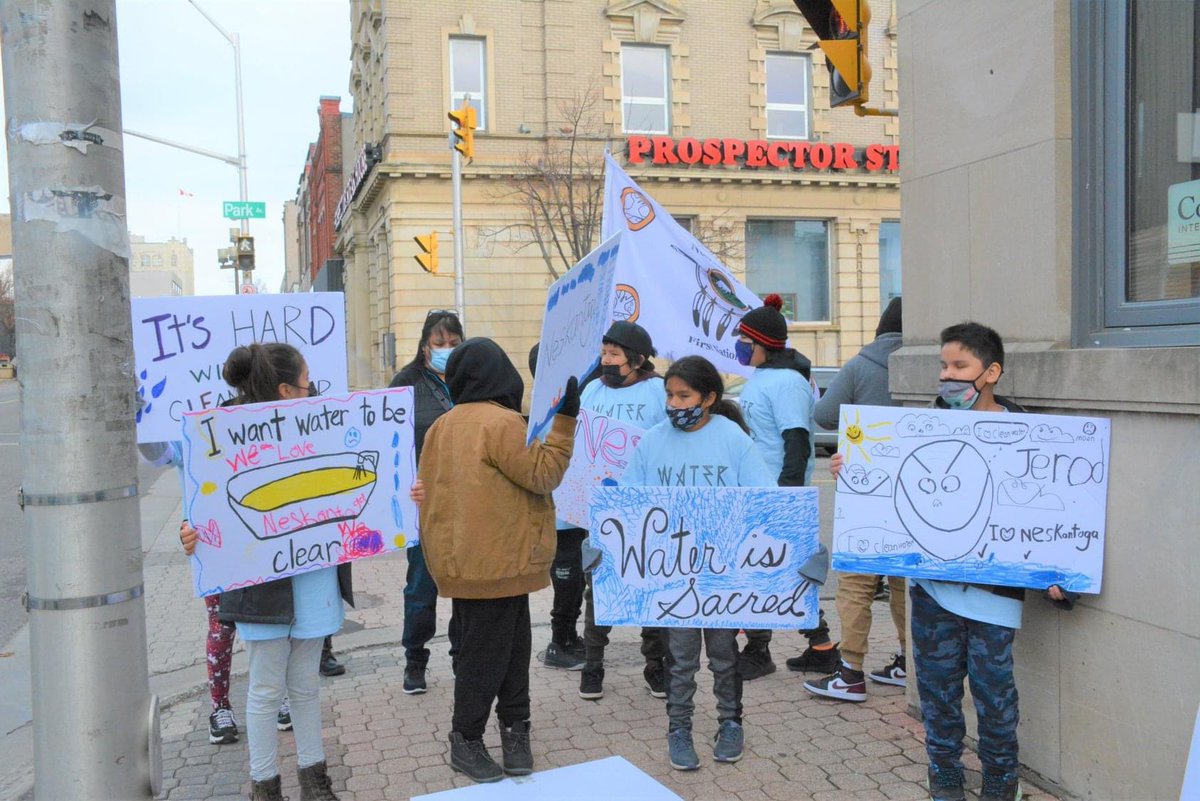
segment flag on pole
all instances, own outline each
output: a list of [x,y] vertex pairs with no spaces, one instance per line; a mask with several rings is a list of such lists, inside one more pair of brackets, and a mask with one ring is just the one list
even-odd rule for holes
[[617,267],[614,319],[634,321],[649,331],[657,352],[670,361],[688,355],[702,355],[714,364],[720,372],[747,375],[753,370],[738,363],[734,347],[737,324],[745,313],[762,304],[757,295],[739,282],[717,257],[680,225],[627,175],[609,153],[605,154],[605,196],[601,240],[623,230],[622,257]]
[[188,192],[181,188],[178,190],[179,196],[186,197],[194,197],[194,193]]

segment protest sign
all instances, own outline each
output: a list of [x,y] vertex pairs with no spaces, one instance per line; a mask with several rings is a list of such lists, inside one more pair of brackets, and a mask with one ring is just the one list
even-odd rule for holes
[[577,419],[574,449],[571,461],[563,480],[553,493],[557,517],[583,529],[590,525],[589,512],[592,490],[604,482],[618,482],[627,465],[630,455],[644,433],[644,429],[582,408]]
[[574,377],[581,381],[598,366],[601,341],[611,322],[612,314],[614,275],[620,256],[622,237],[618,235],[608,239],[549,287],[547,296],[536,365],[536,375],[531,398],[527,444],[538,438],[549,426],[560,405],[569,378]]
[[595,619],[598,624],[717,628],[758,628],[805,629],[815,627],[818,619],[817,586],[798,572],[818,548],[818,491],[814,488],[788,488],[601,486],[593,491],[589,529],[591,544],[603,553],[593,575]]
[[1099,593],[1102,579],[1110,429],[1108,420],[1100,418],[842,405],[838,446],[845,459],[835,487],[833,567],[850,572],[1036,588],[1057,584],[1077,592]]
[[631,801],[683,801],[679,796],[620,756],[613,756],[598,760],[545,770],[539,770],[529,776],[512,776],[495,783],[478,784],[412,797],[409,801],[564,801],[611,801],[616,798]]
[[183,412],[215,407],[235,393],[222,378],[223,364],[234,347],[259,342],[282,342],[295,346],[304,356],[315,384],[322,394],[341,394],[348,390],[344,301],[342,293],[299,293],[289,294],[134,298],[132,302],[133,339],[139,397],[144,403],[137,415],[137,442],[177,441]]
[[182,426],[187,518],[200,536],[192,562],[196,595],[207,595],[392,551],[414,544],[418,537],[417,509],[408,496],[415,477],[415,460],[412,388],[403,388],[186,412]]
[[606,153],[605,160],[605,203],[602,222],[602,238],[624,231],[622,259],[617,269],[615,318],[638,323],[648,331],[660,356],[671,361],[687,355],[703,355],[723,373],[749,375],[754,369],[738,363],[734,349],[737,325],[744,314],[762,303],[756,294],[741,284],[713,253],[681,226]]

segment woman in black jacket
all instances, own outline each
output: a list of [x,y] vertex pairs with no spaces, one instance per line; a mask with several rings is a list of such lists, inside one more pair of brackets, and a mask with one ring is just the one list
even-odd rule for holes
[[[418,465],[426,433],[434,421],[453,406],[445,379],[446,364],[453,349],[462,343],[464,335],[462,324],[454,311],[432,310],[427,314],[415,357],[395,375],[389,387],[412,386],[414,393],[415,446]],[[430,653],[426,645],[436,632],[437,587],[427,568],[420,542],[407,549],[407,570],[404,594],[404,619],[402,637],[406,660],[402,690],[408,695],[426,692],[426,670]],[[458,651],[458,639],[455,622],[452,618],[449,633],[452,664]]]

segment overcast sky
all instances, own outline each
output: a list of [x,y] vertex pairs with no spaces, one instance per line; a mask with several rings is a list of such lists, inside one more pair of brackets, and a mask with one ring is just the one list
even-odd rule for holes
[[[348,88],[350,40],[349,3],[344,0],[196,0],[227,32],[239,34],[241,42],[249,200],[266,202],[267,219],[250,222],[258,253],[256,277],[275,293],[283,277],[282,202],[294,198],[309,144],[318,134],[317,102],[321,95],[341,96],[343,112],[353,110]],[[117,0],[124,127],[229,155],[237,155],[236,97],[232,46],[187,0]],[[238,199],[238,169],[223,162],[127,136],[124,143],[128,224],[131,233],[145,236],[148,241],[163,241],[173,236],[186,238],[195,255],[196,294],[227,294],[233,291],[232,271],[217,269],[216,249],[228,246],[228,229],[238,223],[223,219],[221,201]],[[0,136],[0,178],[5,186],[0,211],[8,212],[9,200],[6,144]],[[181,197],[180,189],[195,196]]]

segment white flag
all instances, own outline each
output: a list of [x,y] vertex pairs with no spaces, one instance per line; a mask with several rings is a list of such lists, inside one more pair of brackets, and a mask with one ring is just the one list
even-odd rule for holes
[[744,314],[762,304],[758,296],[735,279],[717,257],[681,226],[625,173],[612,157],[606,153],[605,198],[601,240],[625,230],[621,246],[622,257],[617,269],[614,319],[635,322],[648,331],[660,356],[671,361],[687,355],[703,355],[722,372],[748,375],[753,369],[737,363],[734,347],[737,325]]

